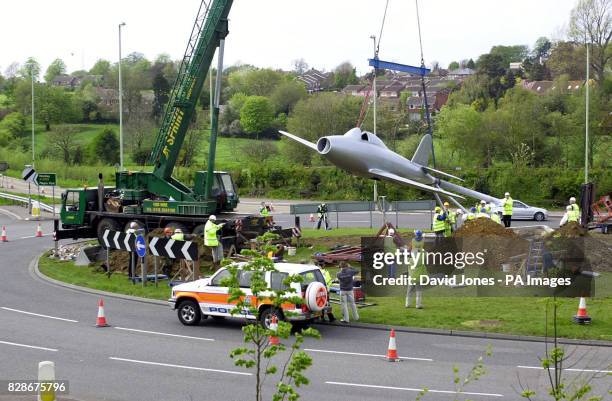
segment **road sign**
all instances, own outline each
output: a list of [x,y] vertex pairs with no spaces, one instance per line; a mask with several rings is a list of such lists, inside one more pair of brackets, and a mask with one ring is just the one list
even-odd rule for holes
[[56,184],[56,174],[54,173],[38,173],[37,176],[36,180],[36,184],[39,186],[55,186]]
[[141,235],[137,235],[135,245],[136,251],[139,257],[145,257],[146,253],[146,244],[144,236]]
[[35,181],[37,174],[35,170],[31,166],[27,166],[23,171],[22,173],[22,177],[26,182],[35,183]]
[[183,259],[191,261],[198,260],[198,251],[197,244],[191,241],[182,241],[163,238],[155,237],[150,240],[149,248],[154,256],[162,256],[174,259]]
[[136,251],[135,240],[136,242],[136,235],[132,234],[129,234],[117,231],[105,230],[102,238],[105,248],[109,248],[127,251],[132,252]]

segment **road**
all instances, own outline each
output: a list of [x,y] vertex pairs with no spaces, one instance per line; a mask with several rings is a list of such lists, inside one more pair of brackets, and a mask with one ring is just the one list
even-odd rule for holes
[[[240,323],[233,321],[205,321],[198,327],[181,326],[173,312],[166,306],[106,297],[106,317],[112,328],[94,328],[98,296],[53,285],[34,276],[30,262],[44,250],[53,246],[49,238],[28,238],[36,224],[0,214],[0,225],[5,225],[13,235],[9,242],[0,244],[0,267],[4,277],[0,282],[0,361],[0,379],[35,379],[38,361],[49,360],[56,362],[57,378],[70,380],[71,398],[90,401],[105,400],[127,401],[154,400],[250,400],[255,379],[250,371],[234,366],[228,355],[232,349],[241,345]],[[540,343],[409,333],[397,333],[397,343],[402,362],[390,363],[383,360],[388,341],[388,331],[320,325],[322,340],[307,342],[306,347],[314,358],[314,365],[306,372],[312,383],[300,390],[304,400],[413,400],[422,386],[430,389],[424,400],[454,400],[453,367],[458,367],[464,376],[490,343],[494,355],[485,359],[487,374],[479,380],[466,386],[458,399],[487,400],[520,400],[518,380],[542,394],[546,392],[546,373],[540,369],[538,357],[544,353],[544,345]],[[612,348],[574,346],[572,370],[565,373],[569,379],[593,374],[592,370],[607,370],[612,359]],[[594,381],[594,388],[601,393],[610,385],[603,380]],[[267,400],[273,389],[273,380],[266,384]]]

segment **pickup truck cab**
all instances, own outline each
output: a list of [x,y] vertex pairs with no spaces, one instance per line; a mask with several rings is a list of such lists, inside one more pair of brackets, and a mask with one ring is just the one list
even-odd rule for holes
[[[302,275],[302,283],[295,282],[290,284],[296,291],[291,296],[300,296],[303,300],[302,304],[283,303],[279,309],[273,306],[271,302],[264,299],[257,307],[259,312],[259,321],[267,329],[274,315],[279,320],[284,320],[294,323],[309,323],[318,318],[322,317],[324,311],[330,309],[327,290],[323,274],[318,266],[288,263],[275,263],[276,271],[267,272],[265,277],[269,288],[276,290],[287,290],[284,280],[290,275]],[[257,316],[247,309],[240,312],[231,314],[236,307],[235,303],[229,303],[229,288],[223,285],[223,279],[230,277],[230,271],[226,268],[221,268],[211,277],[181,284],[173,287],[171,297],[168,301],[172,309],[177,311],[179,321],[186,325],[197,325],[204,318],[211,317],[226,317],[239,318],[247,320],[256,320]],[[250,289],[252,272],[247,270],[240,270],[238,279],[241,288],[247,297],[247,302],[257,302]]]

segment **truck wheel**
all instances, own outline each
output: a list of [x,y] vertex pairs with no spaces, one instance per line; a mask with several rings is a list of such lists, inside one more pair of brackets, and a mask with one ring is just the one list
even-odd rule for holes
[[185,325],[191,326],[199,324],[201,317],[201,313],[199,305],[195,301],[191,300],[184,300],[178,305],[177,311],[178,317],[180,322]]
[[104,249],[103,235],[106,230],[117,231],[121,230],[119,222],[110,218],[103,218],[98,224],[96,230],[98,240],[100,244]]
[[266,329],[270,329],[270,324],[272,320],[272,316],[276,316],[278,321],[284,320],[284,317],[281,311],[276,308],[267,307],[264,311],[261,312],[259,319],[259,323]]
[[182,223],[178,222],[170,222],[166,224],[164,228],[170,228],[173,230],[180,229],[184,234],[188,234],[190,233],[187,229],[186,225]]

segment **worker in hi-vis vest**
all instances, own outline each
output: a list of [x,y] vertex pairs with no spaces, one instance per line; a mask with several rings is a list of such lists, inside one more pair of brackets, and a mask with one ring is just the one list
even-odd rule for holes
[[217,233],[222,227],[225,223],[216,224],[216,215],[211,215],[205,225],[204,230],[204,243],[206,247],[210,248],[213,260],[213,266],[219,266],[219,264],[223,258],[223,247],[221,243],[217,237]]
[[513,200],[510,196],[510,192],[506,192],[505,195],[504,199],[502,199],[502,220],[506,228],[510,227],[511,225],[512,216],[513,212]]

